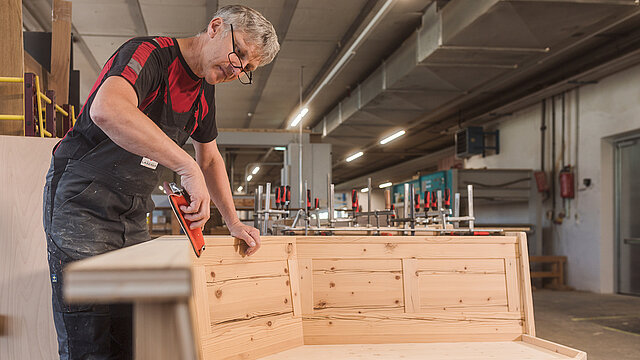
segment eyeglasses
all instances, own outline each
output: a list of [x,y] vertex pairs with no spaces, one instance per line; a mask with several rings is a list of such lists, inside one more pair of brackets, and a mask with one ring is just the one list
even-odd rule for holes
[[235,36],[234,38],[233,26],[234,25],[230,24],[231,30],[233,51],[228,54],[228,58],[230,63],[233,67],[241,70],[241,72],[238,76],[239,81],[243,84],[247,85],[252,83],[252,71],[247,71],[245,70],[239,55],[236,53]]

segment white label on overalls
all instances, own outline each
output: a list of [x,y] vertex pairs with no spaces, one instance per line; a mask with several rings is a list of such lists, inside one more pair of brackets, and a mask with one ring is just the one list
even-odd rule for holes
[[158,162],[145,157],[143,157],[140,165],[154,170],[157,168],[158,164]]

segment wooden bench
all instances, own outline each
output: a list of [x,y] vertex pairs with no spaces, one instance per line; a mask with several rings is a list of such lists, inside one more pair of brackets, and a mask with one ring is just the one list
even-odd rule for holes
[[536,338],[525,233],[511,233],[504,236],[395,236],[265,237],[260,251],[250,257],[243,256],[244,244],[230,237],[206,237],[206,249],[201,258],[195,258],[187,241],[180,236],[170,236],[72,264],[67,268],[65,288],[67,298],[72,301],[104,301],[123,300],[135,302],[136,359],[145,359],[382,359],[586,359],[586,353]]
[[530,262],[533,270],[535,264],[550,264],[550,271],[531,271],[531,279],[539,279],[550,278],[551,280],[550,287],[560,289],[565,287],[564,278],[564,270],[567,260],[567,256],[530,256]]

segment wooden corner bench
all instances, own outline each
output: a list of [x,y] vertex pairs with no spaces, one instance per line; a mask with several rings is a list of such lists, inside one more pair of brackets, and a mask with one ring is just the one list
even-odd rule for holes
[[200,259],[194,256],[186,239],[179,236],[169,236],[72,264],[66,270],[65,290],[68,301],[131,301],[135,303],[136,359],[399,359],[586,359],[586,353],[536,338],[525,233],[509,233],[504,236],[399,236],[264,237],[261,250],[251,257],[243,256],[244,244],[228,236],[206,238],[206,249]]

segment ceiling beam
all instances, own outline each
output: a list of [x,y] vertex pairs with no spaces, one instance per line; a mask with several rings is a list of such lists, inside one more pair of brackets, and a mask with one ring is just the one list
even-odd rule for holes
[[[248,111],[244,125],[244,128],[250,128],[253,117],[260,102],[263,93],[276,61],[277,57],[271,63],[264,66],[261,70],[256,72],[255,84],[256,88],[251,99],[251,104]],[[288,32],[293,16],[298,4],[298,0],[285,0],[277,25],[275,28],[279,43],[282,44]]]
[[[302,97],[307,98],[329,71],[331,67],[336,61],[344,49],[346,45],[355,40],[356,32],[362,25],[366,19],[369,19],[374,9],[379,8],[378,4],[383,2],[385,0],[368,0],[352,23],[336,46],[332,54],[327,59],[316,75],[307,86],[304,90]],[[280,128],[286,128],[289,120],[287,116],[280,125]],[[314,123],[311,128],[316,125]]]
[[137,21],[134,20],[135,28],[135,32],[137,36],[149,36],[147,25],[141,8],[140,0],[127,0],[127,3],[132,19],[140,19]]

